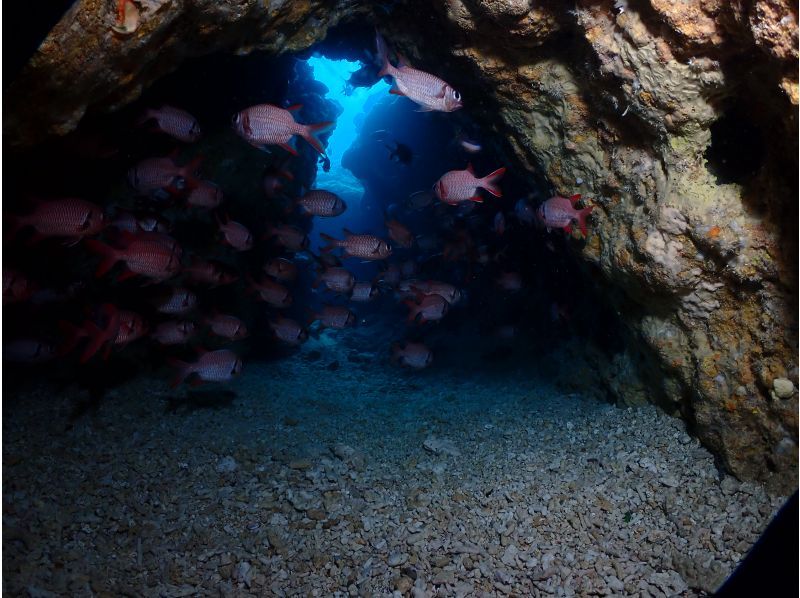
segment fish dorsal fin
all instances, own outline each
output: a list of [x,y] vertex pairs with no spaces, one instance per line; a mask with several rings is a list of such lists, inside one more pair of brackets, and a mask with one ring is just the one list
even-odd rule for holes
[[346,228],[342,228],[343,232],[346,237],[353,236],[355,236],[355,233]]
[[468,172],[474,176],[475,173],[472,165],[470,161],[467,166],[466,169]]
[[396,52],[398,60],[397,68],[399,69],[404,67],[413,68],[410,63],[406,56],[398,52]]

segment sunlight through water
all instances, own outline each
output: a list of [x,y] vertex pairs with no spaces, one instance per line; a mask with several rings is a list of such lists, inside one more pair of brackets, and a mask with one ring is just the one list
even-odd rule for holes
[[343,112],[337,119],[336,126],[328,142],[327,153],[331,161],[331,172],[324,172],[320,164],[318,168],[316,186],[337,193],[350,205],[358,205],[363,194],[363,187],[350,171],[342,167],[341,162],[343,155],[356,138],[365,111],[379,99],[387,96],[390,86],[381,79],[372,88],[356,87],[349,96],[345,92],[345,84],[351,74],[361,67],[361,63],[342,60],[333,60],[323,57],[312,57],[307,60],[308,65],[312,67],[315,79],[330,89],[325,98],[335,101],[343,108]]

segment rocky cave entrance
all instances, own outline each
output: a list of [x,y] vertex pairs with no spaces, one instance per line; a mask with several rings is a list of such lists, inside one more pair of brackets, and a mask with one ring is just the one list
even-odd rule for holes
[[[167,390],[168,357],[192,358],[192,350],[166,352],[148,341],[130,344],[107,361],[81,365],[66,357],[5,371],[8,539],[4,571],[15,586],[61,592],[100,591],[189,595],[214,587],[226,592],[457,595],[603,592],[695,595],[718,588],[784,500],[730,474],[741,463],[729,447],[729,424],[709,428],[709,407],[692,393],[753,406],[762,387],[796,376],[796,365],[774,346],[764,380],[735,382],[728,364],[684,387],[686,355],[702,371],[715,350],[688,333],[720,305],[712,281],[692,286],[681,278],[687,238],[728,277],[730,255],[757,245],[747,233],[753,221],[735,216],[721,228],[707,218],[646,199],[682,182],[666,170],[693,171],[692,163],[659,161],[642,148],[657,139],[646,107],[569,73],[585,47],[576,37],[594,12],[569,14],[578,20],[532,53],[534,68],[500,48],[486,54],[544,97],[520,108],[509,97],[525,93],[513,81],[494,94],[491,68],[470,64],[465,40],[452,41],[456,52],[420,41],[439,21],[426,12],[410,28],[408,6],[389,2],[374,10],[400,16],[401,27],[385,23],[388,39],[410,53],[414,64],[450,77],[465,93],[465,109],[451,114],[419,114],[409,100],[386,95],[386,82],[345,90],[366,103],[342,105],[343,61],[349,72],[369,65],[374,51],[373,18],[349,18],[317,40],[238,55],[223,52],[185,60],[173,73],[150,77],[139,100],[119,97],[113,111],[89,110],[72,133],[6,156],[6,213],[29,211],[28,197],[84,197],[109,209],[165,218],[188,256],[213,258],[241,277],[233,285],[198,289],[197,318],[214,312],[235,313],[248,325],[249,337],[232,345],[201,336],[208,349],[231,345],[244,359],[244,374],[232,384],[182,392]],[[444,280],[461,288],[463,300],[437,326],[408,326],[407,311],[384,285],[378,300],[357,306],[358,327],[347,331],[316,330],[300,350],[275,343],[268,323],[279,312],[303,321],[306,309],[348,302],[312,287],[320,265],[320,232],[338,237],[342,227],[381,235],[394,218],[415,233],[414,249],[395,248],[391,261],[405,277]],[[96,260],[81,248],[44,243],[28,251],[12,244],[3,264],[48,285],[33,302],[10,308],[4,341],[35,338],[57,348],[59,324],[105,302],[143,313],[153,326],[165,318],[153,312],[153,288],[92,278]],[[180,163],[202,155],[201,175],[219,185],[226,198],[217,215],[243,223],[259,237],[268,223],[291,223],[309,233],[311,252],[286,252],[261,238],[246,254],[220,247],[214,214],[136,197],[124,182],[129,169],[146,157],[168,154],[178,146]],[[710,126],[705,161],[729,213],[740,184],[751,194],[760,186],[771,162],[757,119],[742,130],[743,105],[734,106]],[[280,148],[265,154],[247,145],[230,129],[231,114],[258,103],[304,104],[295,117],[303,123],[337,120],[335,132],[321,135],[332,163],[327,173],[313,149],[298,138],[293,159]],[[414,194],[470,161],[480,173],[506,165],[502,197],[477,206],[412,205]],[[597,205],[589,237],[548,234],[518,216],[553,195],[582,192]],[[144,109],[163,103],[187,109],[202,123],[203,138],[186,146],[130,127]],[[289,310],[264,309],[247,290],[267,259],[292,258],[300,270]],[[313,187],[336,191],[349,207],[338,219],[300,218],[288,212],[286,201]],[[434,366],[413,373],[389,364],[392,342],[423,342],[434,350]],[[793,448],[791,432],[771,429],[768,470],[780,475]],[[383,280],[387,266],[344,261],[359,281]],[[781,294],[768,282],[752,282],[737,262],[733,275],[771,301]],[[693,325],[675,324],[670,284],[681,289],[682,308],[694,315]],[[264,177],[288,169],[281,194],[264,200]],[[614,240],[629,235],[643,252],[635,261]],[[597,139],[569,129],[583,117],[594,122]],[[483,149],[474,156],[457,147],[461,138],[479,139]],[[595,142],[604,148],[577,165],[569,160]],[[412,149],[411,161],[389,159],[396,142]],[[792,405],[771,402],[769,416],[787,418]],[[775,208],[750,197],[751,205],[774,222]],[[622,182],[598,176],[605,168],[634,175]],[[42,486],[57,469],[64,484],[55,492]],[[520,274],[522,289],[502,289],[507,274]],[[776,305],[762,319],[765,329],[785,313]],[[507,220],[503,234],[492,232],[498,212]],[[624,79],[636,93],[653,82]],[[609,140],[622,148],[602,155]],[[692,143],[690,133],[669,143]]]

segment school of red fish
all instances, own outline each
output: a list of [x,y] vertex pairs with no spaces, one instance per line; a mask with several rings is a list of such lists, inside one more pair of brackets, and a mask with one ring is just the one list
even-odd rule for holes
[[[86,309],[83,321],[60,321],[58,334],[50,338],[23,337],[4,342],[4,360],[30,365],[73,354],[79,364],[107,357],[144,338],[161,347],[185,347],[202,332],[223,343],[243,341],[253,332],[237,314],[200,310],[198,301],[208,289],[245,281],[251,299],[265,304],[272,314],[268,326],[275,341],[294,348],[306,342],[313,327],[339,330],[358,325],[359,317],[348,305],[324,304],[301,323],[281,313],[293,304],[293,286],[298,278],[298,266],[310,258],[317,269],[314,290],[360,305],[389,293],[407,308],[409,326],[435,325],[460,305],[465,295],[461,288],[443,281],[418,279],[415,260],[388,262],[394,250],[435,247],[438,240],[416,235],[398,219],[386,217],[386,231],[343,231],[341,236],[320,235],[328,243],[314,256],[305,230],[289,222],[267,222],[257,235],[222,211],[226,195],[219,185],[200,177],[201,156],[180,163],[177,150],[170,155],[145,158],[128,170],[128,184],[140,196],[156,202],[184,205],[188,210],[211,213],[226,251],[246,253],[262,242],[279,249],[282,255],[269,257],[257,273],[243,272],[229,264],[185,251],[170,234],[171,223],[159,214],[143,215],[121,209],[111,214],[103,207],[77,197],[31,199],[26,212],[3,215],[8,225],[5,241],[31,244],[61,242],[92,257],[95,276],[153,284],[151,302],[156,318],[149,318],[102,299]],[[298,153],[292,143],[307,143],[323,156],[326,151],[317,135],[332,127],[332,122],[303,124],[297,120],[302,107],[261,104],[246,108],[231,117],[233,130],[248,143],[260,149],[276,146],[289,153],[289,160]],[[477,173],[469,163],[462,169],[443,173],[428,191],[413,194],[406,203],[410,210],[426,210],[438,199],[446,209],[466,214],[479,203],[503,196],[499,183],[507,168]],[[407,97],[423,111],[452,112],[470,104],[451,85],[434,75],[411,67],[402,56],[392,65],[387,44],[378,33],[376,41],[382,76],[393,78],[393,94]],[[538,225],[549,230],[559,228],[571,236],[575,224],[585,238],[591,205],[579,208],[581,196],[553,197],[535,207],[521,198],[510,215],[498,210],[486,232],[501,238],[509,226],[506,216],[513,216],[520,225]],[[243,370],[242,357],[229,347],[205,351],[201,348],[192,362],[166,357],[175,372],[171,385],[229,381]],[[190,113],[170,105],[147,109],[134,124],[188,145],[201,140],[203,128]],[[349,207],[336,193],[314,188],[293,199],[284,219],[337,218]],[[3,305],[49,300],[78,290],[54,291],[3,265]],[[479,264],[499,263],[503,257],[475,244],[467,230],[456,230],[441,252],[444,262],[470,259]],[[433,364],[433,351],[422,342],[398,341],[388,351],[393,364],[420,370]],[[279,201],[294,179],[290,160],[283,167],[264,176],[261,185],[266,201]],[[378,261],[382,272],[372,280],[357,280],[342,260]],[[515,293],[525,286],[522,274],[500,268],[494,281],[499,292]],[[477,142],[460,139],[462,149],[474,155],[483,149]],[[516,332],[514,326],[501,326],[494,333],[499,338],[512,338]],[[554,307],[555,317],[569,318],[561,308]]]

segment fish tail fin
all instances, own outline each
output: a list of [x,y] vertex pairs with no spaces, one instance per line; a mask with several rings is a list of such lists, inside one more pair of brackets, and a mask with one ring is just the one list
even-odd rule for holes
[[325,253],[329,253],[335,249],[338,245],[338,240],[331,236],[325,233],[320,233],[320,237],[328,243],[325,247],[321,248],[321,252]]
[[335,121],[327,121],[308,125],[304,125],[300,134],[319,154],[324,155],[325,153],[321,143],[315,136],[315,133],[321,132],[335,124]]
[[495,184],[506,172],[506,167],[502,167],[483,177],[480,181],[483,188],[496,197],[502,197],[502,193],[499,187]]
[[416,320],[420,307],[411,299],[405,299],[402,303],[408,307],[410,311],[407,318],[407,322],[412,322]]
[[385,41],[376,28],[376,44],[377,50],[381,64],[381,69],[378,74],[378,77],[381,78],[388,75],[394,77],[396,69],[390,64],[388,56],[388,49]]
[[173,358],[168,358],[167,363],[177,370],[170,382],[170,387],[175,388],[181,384],[186,379],[190,372],[190,364],[186,362]]
[[107,359],[111,348],[111,344],[116,337],[120,326],[119,311],[113,304],[107,303],[102,306],[99,312],[107,318],[107,321],[104,330],[90,321],[85,323],[85,331],[90,340],[80,358],[80,363],[85,363],[101,349],[105,343],[109,343],[106,348],[103,358]]
[[95,272],[95,277],[99,278],[108,272],[119,260],[118,252],[112,247],[102,242],[95,239],[85,239],[85,246],[92,252],[103,257]]
[[577,218],[578,216],[579,227],[584,237],[586,237],[588,232],[586,225],[586,220],[588,216],[592,211],[594,206],[590,206],[578,211]]

